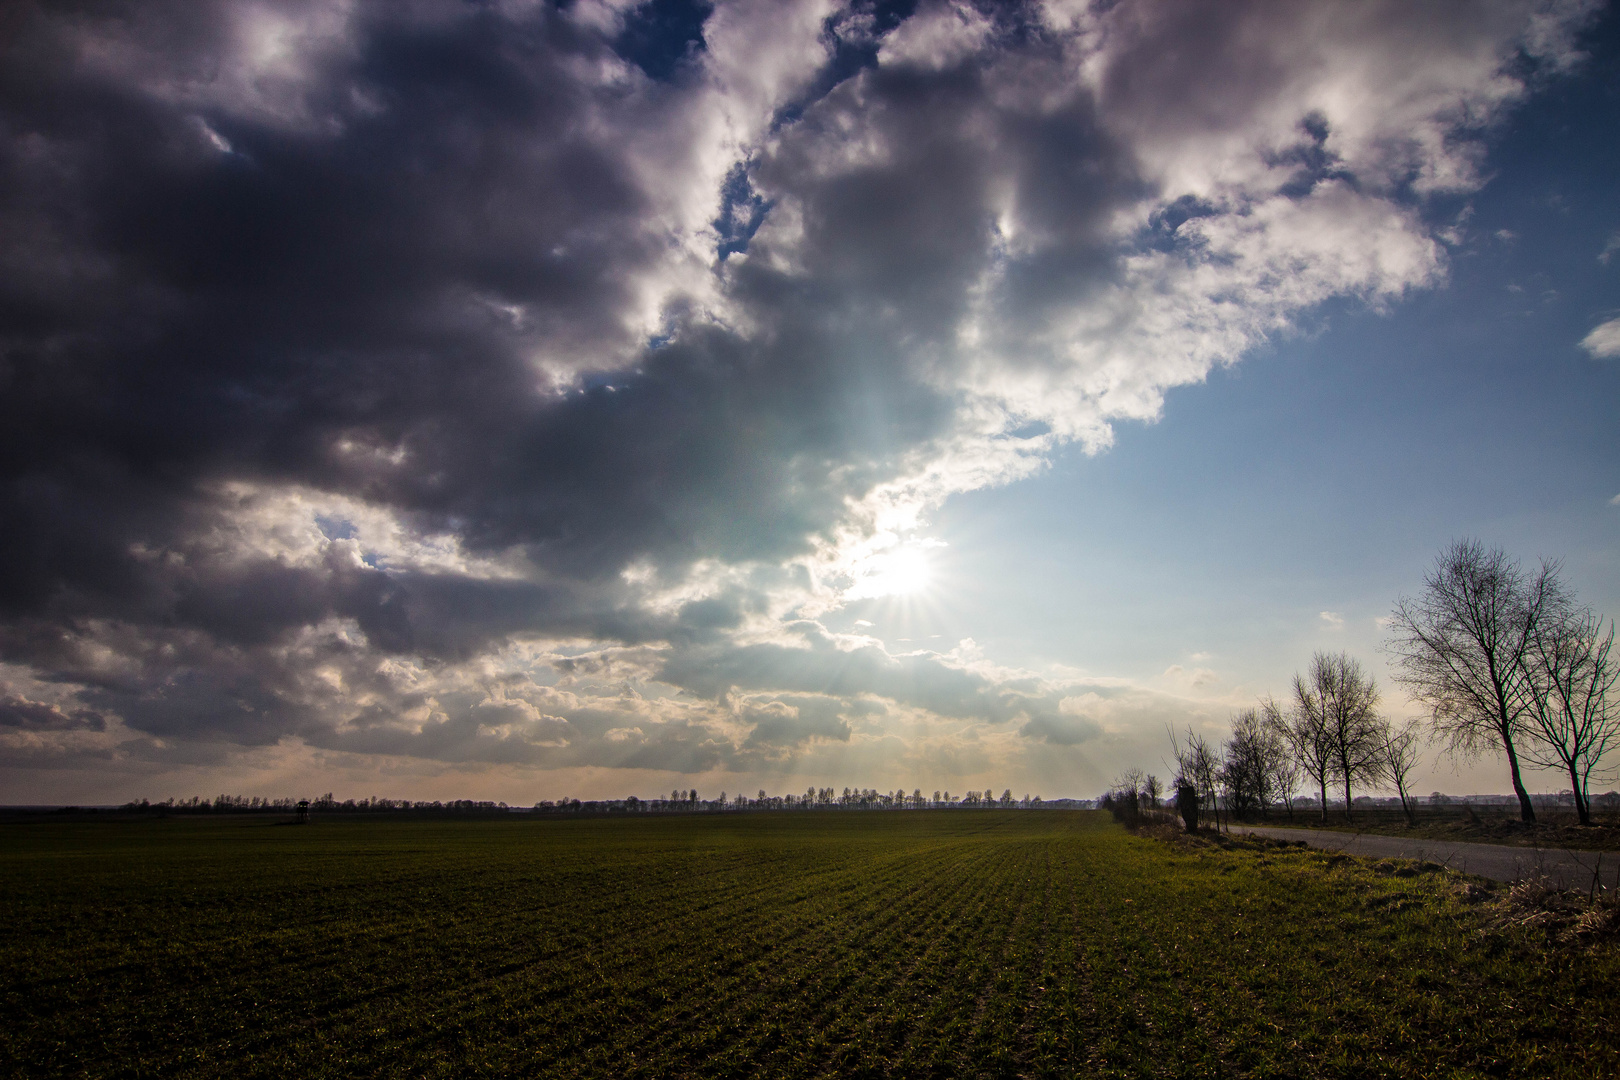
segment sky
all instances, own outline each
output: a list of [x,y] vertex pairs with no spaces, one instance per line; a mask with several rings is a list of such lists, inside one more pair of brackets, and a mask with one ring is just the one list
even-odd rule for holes
[[[1620,16],[1589,0],[1454,4],[765,2],[91,0],[6,5],[0,51],[0,803],[105,803],[213,793],[508,801],[858,787],[1095,796],[1125,767],[1168,773],[1169,726],[1223,737],[1234,712],[1287,689],[1317,650],[1349,651],[1378,681],[1389,717],[1421,713],[1392,680],[1381,622],[1452,540],[1471,536],[1527,562],[1554,557],[1581,602],[1620,615]],[[1457,794],[1508,790],[1505,766],[1428,754],[1414,787]]]

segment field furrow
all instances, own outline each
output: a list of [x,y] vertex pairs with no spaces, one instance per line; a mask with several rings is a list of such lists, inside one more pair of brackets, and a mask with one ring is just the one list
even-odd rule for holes
[[1184,851],[1124,834],[1099,814],[982,812],[768,814],[567,821],[324,821],[303,829],[221,819],[0,829],[0,1073],[21,1077],[268,1076],[534,1077],[1585,1076],[1619,1074],[1615,954],[1598,948],[1571,965],[1528,936],[1494,936],[1434,878],[1396,879],[1308,852]]

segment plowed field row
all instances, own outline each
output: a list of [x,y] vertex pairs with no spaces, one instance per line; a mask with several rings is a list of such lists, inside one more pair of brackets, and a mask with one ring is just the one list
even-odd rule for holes
[[1049,811],[789,814],[581,821],[442,822],[329,820],[287,829],[253,819],[11,827],[0,832],[0,1073],[19,1076],[718,1076],[1619,1076],[1615,955],[1600,950],[1573,964],[1532,941],[1489,935],[1436,875],[1397,879],[1308,852],[1183,852],[1123,834],[1102,816]]

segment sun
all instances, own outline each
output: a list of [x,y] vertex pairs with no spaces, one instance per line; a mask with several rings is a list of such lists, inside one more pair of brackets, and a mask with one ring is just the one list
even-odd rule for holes
[[857,581],[845,594],[845,600],[915,595],[927,589],[932,581],[932,564],[927,550],[922,545],[906,544],[874,556],[868,559]]

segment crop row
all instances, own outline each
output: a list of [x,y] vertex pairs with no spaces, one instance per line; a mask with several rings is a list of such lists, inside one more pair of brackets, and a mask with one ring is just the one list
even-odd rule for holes
[[1486,940],[1438,880],[1382,878],[1308,854],[1183,852],[1123,834],[1098,814],[989,812],[973,815],[780,815],[554,822],[324,822],[301,829],[205,820],[30,827],[0,833],[0,991],[9,1021],[0,1034],[0,1063],[14,1075],[787,1076],[1276,1075],[1613,1074],[1614,958],[1592,964],[1589,984],[1569,982],[1530,944]]

